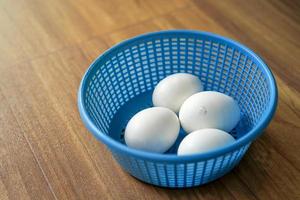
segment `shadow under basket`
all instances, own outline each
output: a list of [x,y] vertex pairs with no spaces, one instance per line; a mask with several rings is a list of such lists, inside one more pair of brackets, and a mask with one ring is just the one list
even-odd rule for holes
[[[177,188],[197,186],[214,180],[229,172],[233,167],[237,165],[249,147],[252,141],[259,136],[269,123],[273,116],[277,105],[277,87],[272,74],[264,62],[248,48],[230,39],[206,32],[182,30],[173,30],[145,34],[125,41],[116,45],[108,50],[93,62],[83,77],[78,94],[78,104],[81,117],[85,125],[91,133],[108,147],[119,164],[128,172],[135,177],[145,182],[159,186]],[[179,138],[171,149],[165,154],[150,153],[130,148],[124,144],[124,131],[127,123],[134,114],[143,109],[152,106],[151,97],[155,85],[162,79],[171,74],[181,72],[193,74],[200,78],[206,90],[212,90],[224,93],[234,98],[239,104],[242,113],[242,117],[238,125],[231,133],[236,139],[236,143],[205,153],[186,156],[176,156],[177,147],[185,134],[181,129]]]

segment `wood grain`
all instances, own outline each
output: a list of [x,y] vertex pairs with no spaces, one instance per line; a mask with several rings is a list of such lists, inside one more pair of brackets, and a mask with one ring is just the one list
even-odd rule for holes
[[[62,1],[18,0],[14,1],[0,0],[0,192],[0,199],[222,199],[300,199],[300,148],[300,109],[300,60],[300,1],[279,1],[275,0],[261,1],[202,1],[198,0],[146,1],[132,0],[126,1],[70,0]],[[204,186],[189,189],[175,190],[156,187],[140,182],[123,171],[113,159],[104,145],[99,142],[84,128],[77,111],[76,95],[81,78],[90,63],[100,54],[112,45],[123,40],[146,32],[166,29],[194,29],[208,31],[230,37],[250,47],[264,59],[275,74],[279,90],[279,100],[278,109],[273,121],[262,136],[255,141],[242,161],[232,172],[220,179]]]

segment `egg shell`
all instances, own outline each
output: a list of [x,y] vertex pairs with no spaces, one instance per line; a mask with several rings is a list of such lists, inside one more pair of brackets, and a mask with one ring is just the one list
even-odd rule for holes
[[179,120],[177,116],[174,112],[169,109],[161,107],[153,107],[141,111],[136,114],[131,118],[126,127],[125,132],[125,143],[130,147],[141,150],[152,152],[162,153],[168,150],[175,142],[178,136],[180,128]]
[[185,73],[177,73],[169,76],[168,76],[159,82],[155,88],[152,97],[153,105],[156,106],[165,107],[170,109],[174,111],[174,112],[178,112],[182,104],[186,99],[192,95],[201,91],[203,91],[203,87],[201,82],[200,79],[196,76],[191,74]]
[[239,121],[240,117],[240,109],[237,102],[231,97],[222,93],[213,91],[205,91],[193,95],[186,100],[181,107],[179,114],[179,118],[182,126],[184,130],[188,133],[199,129],[208,128],[213,128],[220,129],[224,131],[229,132],[236,126]]
[[235,139],[229,134],[221,130],[217,129],[200,129],[189,134],[182,140],[179,146],[177,154],[180,155],[190,155],[200,153],[206,153],[208,152],[227,145],[231,144],[235,142]]

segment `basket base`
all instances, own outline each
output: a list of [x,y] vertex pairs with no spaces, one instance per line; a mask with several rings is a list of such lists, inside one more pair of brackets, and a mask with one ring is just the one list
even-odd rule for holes
[[[190,163],[177,163],[153,162],[149,160],[136,159],[120,152],[114,152],[113,148],[111,150],[115,159],[122,167],[126,171],[132,176],[141,181],[156,186],[168,188],[186,188],[200,186],[213,181],[223,176],[232,170],[239,162],[248,148],[249,145],[240,150],[216,159],[194,161]],[[114,116],[114,117],[110,125],[109,133],[112,138],[124,144],[124,134],[127,123],[136,113],[142,110],[153,106],[152,103],[152,91],[148,91],[133,98],[121,107]],[[175,144],[165,153],[168,154],[176,154],[179,144],[186,135],[185,131],[181,130]],[[242,130],[238,126],[236,130],[233,130],[230,134],[237,138],[241,136]]]
[[238,161],[235,165],[223,172],[218,174],[210,179],[207,179],[203,182],[192,185],[193,184],[171,184],[159,182],[151,182],[151,180],[149,179],[145,179],[144,177],[140,178],[140,177],[128,171],[122,167],[122,168],[128,175],[141,182],[145,184],[146,184],[162,188],[177,189],[186,189],[203,186],[207,184],[211,183],[218,180],[219,179],[228,174],[238,165],[240,161]]

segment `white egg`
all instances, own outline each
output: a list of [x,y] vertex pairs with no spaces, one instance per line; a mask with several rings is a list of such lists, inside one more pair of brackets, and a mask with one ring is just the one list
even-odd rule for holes
[[175,142],[178,136],[180,128],[179,120],[177,116],[174,112],[169,109],[161,107],[153,107],[141,111],[136,114],[131,118],[126,127],[125,132],[125,141],[128,146],[137,149],[152,152],[162,153],[168,150]]
[[180,155],[188,155],[200,153],[204,153],[224,146],[231,144],[235,142],[235,139],[229,134],[221,130],[217,129],[200,129],[189,134],[183,139],[179,146],[177,154]]
[[213,91],[205,91],[193,95],[186,100],[183,104],[180,110],[179,114],[179,118],[182,126],[184,130],[188,133],[199,129],[208,128],[213,128],[220,129],[224,131],[229,132],[236,126],[239,121],[240,117],[240,109],[236,101],[231,97],[222,93],[217,92]]
[[156,106],[165,107],[170,109],[174,111],[174,112],[178,112],[183,102],[190,96],[201,91],[203,91],[203,87],[200,80],[197,76],[191,74],[183,73],[177,73],[172,75],[168,76],[159,82],[155,88],[152,97],[153,105]]

